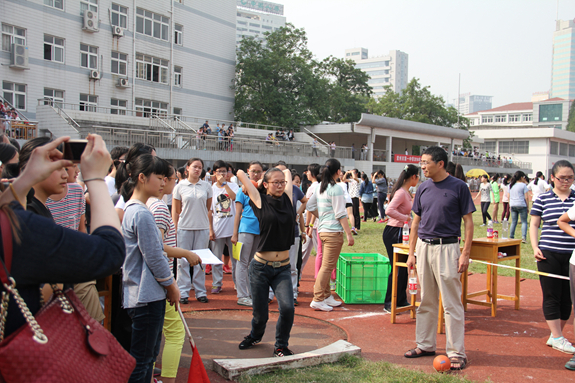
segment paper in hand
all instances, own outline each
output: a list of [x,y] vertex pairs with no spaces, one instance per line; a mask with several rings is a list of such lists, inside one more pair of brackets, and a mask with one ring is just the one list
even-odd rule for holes
[[224,263],[214,255],[210,249],[201,249],[199,250],[191,250],[195,253],[200,257],[203,265],[209,264],[212,265],[221,265]]

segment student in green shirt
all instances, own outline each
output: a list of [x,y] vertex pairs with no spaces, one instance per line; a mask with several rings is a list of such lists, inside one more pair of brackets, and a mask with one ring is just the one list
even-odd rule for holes
[[493,205],[493,224],[500,223],[496,218],[498,215],[498,211],[500,199],[500,190],[499,186],[497,182],[499,177],[499,173],[498,175],[497,173],[491,177],[491,181],[490,183],[492,188],[491,197],[491,202]]

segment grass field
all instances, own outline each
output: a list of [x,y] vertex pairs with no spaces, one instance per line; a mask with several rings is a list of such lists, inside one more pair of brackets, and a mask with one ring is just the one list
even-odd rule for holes
[[[368,222],[362,222],[360,234],[355,237],[355,243],[353,247],[349,247],[345,242],[341,253],[378,253],[387,256],[386,248],[383,244],[382,235],[385,225],[372,222],[369,219]],[[521,267],[526,269],[537,270],[532,248],[528,236],[527,243],[521,245]],[[473,213],[474,225],[474,238],[486,237],[486,227],[479,227],[482,224],[481,211]],[[486,265],[472,263],[469,270],[476,273],[486,273]],[[513,276],[515,272],[511,269],[499,268],[499,275]],[[520,277],[524,278],[537,279],[537,275],[522,272]],[[521,238],[521,225],[519,223],[516,229],[515,238]],[[515,266],[515,260],[502,262],[500,263]],[[493,230],[498,230],[501,234],[501,224],[495,224]],[[462,233],[464,232],[462,224]]]

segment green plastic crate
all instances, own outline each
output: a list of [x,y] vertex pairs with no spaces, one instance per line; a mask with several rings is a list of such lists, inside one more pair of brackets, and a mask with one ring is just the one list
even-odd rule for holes
[[376,253],[362,254],[364,253],[342,253],[339,257],[337,265],[337,284],[336,291],[340,298],[347,304],[383,304],[384,302],[387,289],[388,279],[391,268],[388,258],[380,254]]

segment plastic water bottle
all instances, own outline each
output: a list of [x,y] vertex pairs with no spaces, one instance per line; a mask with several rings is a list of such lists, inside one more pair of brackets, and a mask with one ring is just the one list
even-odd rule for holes
[[492,239],[493,239],[493,223],[490,219],[488,222],[487,229],[487,238]]
[[505,218],[502,223],[502,239],[508,239],[509,237],[509,223],[507,219],[508,218]]
[[402,235],[402,240],[403,245],[408,245],[409,243],[409,228],[408,221],[405,221],[403,226]]
[[409,292],[413,295],[417,293],[418,285],[417,279],[417,275],[413,266],[410,269],[408,283]]

